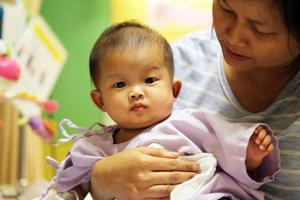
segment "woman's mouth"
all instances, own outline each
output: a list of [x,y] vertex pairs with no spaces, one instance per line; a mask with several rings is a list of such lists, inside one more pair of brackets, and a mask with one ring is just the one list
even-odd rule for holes
[[239,61],[244,61],[249,59],[251,58],[237,53],[233,51],[232,51],[225,46],[225,48],[224,46],[225,52],[231,59]]

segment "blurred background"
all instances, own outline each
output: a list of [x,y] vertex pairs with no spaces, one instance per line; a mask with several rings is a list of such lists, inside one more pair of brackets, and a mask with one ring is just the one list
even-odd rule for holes
[[[171,42],[187,33],[197,30],[211,28],[211,8],[212,0],[0,0],[0,155],[0,199],[23,195],[23,199],[32,199],[39,184],[50,180],[55,172],[45,163],[45,157],[49,155],[58,160],[63,159],[70,148],[72,144],[68,143],[57,145],[58,140],[62,136],[56,125],[64,118],[70,119],[79,126],[88,127],[95,122],[111,123],[107,116],[95,107],[90,99],[89,92],[93,87],[89,77],[88,64],[89,54],[93,44],[105,28],[114,23],[134,19],[147,24],[158,31]],[[33,196],[27,197],[28,193]]]

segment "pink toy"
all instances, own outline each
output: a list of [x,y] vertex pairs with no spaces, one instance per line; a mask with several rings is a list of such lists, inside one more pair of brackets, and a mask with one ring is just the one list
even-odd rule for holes
[[20,69],[18,65],[15,61],[15,60],[8,58],[9,57],[0,56],[0,76],[1,76],[9,80],[17,81],[19,79],[20,73]]
[[42,103],[44,110],[49,113],[54,113],[58,110],[59,106],[58,102],[53,100],[49,100],[47,101]]

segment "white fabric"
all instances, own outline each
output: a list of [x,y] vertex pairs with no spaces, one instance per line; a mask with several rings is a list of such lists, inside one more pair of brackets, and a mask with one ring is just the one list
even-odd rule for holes
[[[171,192],[170,199],[173,200],[187,200],[191,198],[204,184],[212,178],[216,169],[217,164],[217,160],[216,159],[212,154],[208,153],[197,153],[199,154],[188,156],[180,156],[180,159],[184,160],[189,161],[197,162],[198,163],[200,167],[199,172],[200,173],[191,179],[182,183],[175,187],[175,189]],[[156,143],[153,143],[148,146],[154,148],[160,148],[165,149],[160,144]]]
[[171,200],[187,200],[191,198],[204,184],[212,178],[216,169],[217,163],[217,161],[213,155],[209,153],[201,153],[196,155],[188,156],[184,156],[180,157],[181,159],[189,161],[196,161],[200,166],[200,173],[191,179],[175,187],[175,188],[171,193]]

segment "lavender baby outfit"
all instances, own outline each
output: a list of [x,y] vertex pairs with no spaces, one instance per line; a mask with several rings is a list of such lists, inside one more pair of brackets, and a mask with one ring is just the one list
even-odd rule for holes
[[204,113],[194,109],[178,110],[173,112],[170,117],[161,123],[147,129],[129,141],[118,144],[113,144],[113,132],[120,127],[116,126],[108,126],[96,131],[77,127],[68,120],[63,120],[61,124],[68,124],[81,131],[83,134],[70,136],[66,140],[74,140],[75,144],[65,159],[59,164],[52,160],[49,160],[51,165],[56,168],[57,174],[53,179],[49,188],[54,187],[59,192],[65,192],[70,190],[76,186],[83,183],[89,182],[92,168],[95,162],[115,153],[140,146],[149,146],[163,148],[170,151],[179,152],[183,159],[189,159],[198,161],[202,170],[199,174],[192,179],[177,186],[171,194],[171,199],[204,199],[208,200],[217,199],[227,195],[233,199],[264,199],[264,194],[256,189],[264,184],[273,180],[275,173],[280,169],[280,162],[278,144],[271,133],[272,139],[275,145],[274,152],[270,155],[266,157],[259,168],[249,175],[246,170],[245,161],[246,150],[249,140],[255,129],[260,124],[244,123],[229,123],[215,116]]

